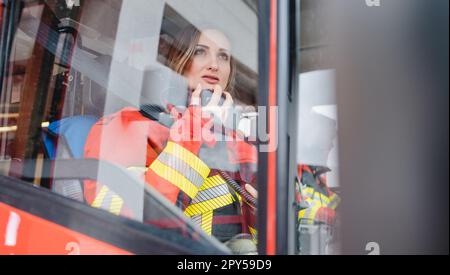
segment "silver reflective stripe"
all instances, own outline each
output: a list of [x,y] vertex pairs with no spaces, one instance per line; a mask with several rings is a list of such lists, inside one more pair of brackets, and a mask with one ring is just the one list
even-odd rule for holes
[[336,210],[337,206],[340,202],[340,198],[335,194],[333,194],[330,200],[330,202],[328,206],[329,207],[334,210],[335,208]]
[[165,152],[162,152],[158,157],[157,159],[162,163],[168,166],[177,171],[198,188],[200,188],[204,181],[204,178],[187,164],[182,160],[172,155]]
[[304,211],[302,216],[304,217],[300,218],[300,222],[303,224],[310,224],[314,223],[315,218],[315,214],[312,218],[309,217],[314,209],[315,212],[316,210],[316,206],[318,206],[318,202],[313,200],[312,199],[309,203],[310,205],[307,209],[301,210]]
[[228,188],[226,184],[222,184],[205,190],[200,191],[197,195],[192,201],[192,205],[193,204],[201,202],[225,195],[230,193]]
[[110,205],[112,201],[112,199],[115,194],[110,190],[108,190],[101,204],[101,208],[109,211]]
[[58,180],[53,182],[53,191],[66,197],[82,202],[84,201],[83,191],[81,185],[80,181],[76,180]]

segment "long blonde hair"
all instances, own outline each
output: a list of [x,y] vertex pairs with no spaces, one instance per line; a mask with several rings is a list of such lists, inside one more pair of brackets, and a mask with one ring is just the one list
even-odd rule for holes
[[[201,33],[198,29],[191,25],[183,29],[176,38],[174,42],[172,43],[168,53],[167,66],[179,74],[184,75],[186,71],[190,68],[195,51],[197,45],[199,41]],[[236,65],[233,57],[231,55],[230,62],[230,73],[228,81],[225,90],[233,94],[235,79]]]

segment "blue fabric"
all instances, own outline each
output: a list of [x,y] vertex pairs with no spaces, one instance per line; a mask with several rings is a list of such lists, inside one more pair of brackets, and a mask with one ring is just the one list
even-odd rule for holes
[[48,133],[44,132],[43,131],[42,136],[43,142],[46,150],[48,154],[50,159],[55,159],[55,139],[50,136],[49,135]]
[[[84,152],[84,148],[86,140],[91,128],[98,120],[98,118],[91,116],[73,116],[75,117],[70,117],[51,123],[48,128],[49,132],[53,134],[58,136],[62,136],[65,140],[72,154],[72,158],[79,159],[83,158]],[[55,139],[50,137],[46,134],[43,134],[43,140],[45,145],[51,159],[55,158],[56,151],[55,144]]]

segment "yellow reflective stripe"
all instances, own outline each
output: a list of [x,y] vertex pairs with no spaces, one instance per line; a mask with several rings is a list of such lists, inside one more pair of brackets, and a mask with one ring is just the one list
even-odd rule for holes
[[298,217],[300,219],[306,219],[305,216],[309,216],[306,214],[309,214],[309,211],[306,211],[310,209],[309,208],[305,209],[304,209],[300,211],[299,210]]
[[318,210],[321,206],[316,204],[319,202],[318,201],[316,201],[312,203],[311,206],[298,212],[298,219],[302,219],[302,223],[311,224],[313,224],[315,217],[316,214]]
[[100,208],[104,199],[106,195],[109,190],[106,186],[103,186],[100,191],[99,193],[95,198],[91,206],[96,208]]
[[248,226],[251,236],[252,234],[252,239],[255,244],[257,244],[257,230],[250,226]]
[[218,186],[225,183],[225,180],[219,175],[214,175],[216,176],[209,177],[205,179],[205,181],[201,187],[200,186],[200,191],[201,191]]
[[121,211],[123,205],[123,201],[119,196],[115,195],[113,195],[109,208],[109,212],[113,213],[117,215],[119,215]]
[[209,175],[210,171],[209,167],[199,158],[191,152],[183,147],[173,142],[169,141],[166,146],[164,150],[164,152],[168,153],[182,160],[198,173],[204,178],[205,178]]
[[213,199],[219,197],[223,195],[230,194],[230,192],[227,185],[223,184],[218,186],[198,192],[196,196],[191,202],[191,204],[195,204],[201,202]]
[[191,199],[195,197],[199,191],[197,187],[184,176],[177,171],[170,167],[162,163],[157,159],[149,166],[156,174],[174,185],[179,188],[191,198]]
[[314,220],[307,218],[303,217],[305,216],[309,216],[309,213],[311,212],[304,211],[303,216],[302,214],[301,218],[299,214],[299,220],[301,220],[301,223],[304,224],[313,224],[314,222]]
[[308,217],[308,221],[311,221],[312,222],[315,218],[317,212],[320,207],[321,206],[314,206],[310,208],[310,212]]
[[328,197],[322,194],[318,193],[319,195],[320,201],[321,199],[322,204],[324,204],[328,205],[330,201]]
[[334,210],[335,210],[340,202],[340,197],[335,194],[333,194],[330,198],[330,200],[329,207]]
[[307,210],[311,208],[314,203],[309,197],[305,197],[307,198],[304,198],[304,201],[308,203],[308,207],[299,211],[298,212],[298,219],[305,219],[305,215],[307,212]]
[[230,204],[233,203],[232,195],[231,194],[227,194],[222,196],[209,200],[190,205],[186,208],[185,213],[187,216],[191,217],[197,214],[201,214],[211,210],[217,209],[219,208]]
[[308,187],[303,190],[302,189],[302,194],[306,196],[306,197],[310,197],[312,199],[321,203],[321,204],[328,205],[330,202],[330,198],[323,194],[314,190],[313,188],[309,187]]
[[213,209],[202,214],[201,221],[201,228],[209,235],[213,234],[212,233],[212,225],[213,213]]
[[302,194],[308,197],[311,197],[312,198],[314,194],[315,190],[314,189],[310,187],[305,187],[307,188],[302,189]]
[[185,211],[185,215],[191,216],[209,211],[210,210],[218,209],[219,208],[230,204],[233,202],[232,198],[230,194],[228,194],[209,200],[190,205]]
[[[208,177],[205,181],[203,185],[201,186],[199,190],[202,191],[206,191],[204,190],[210,189],[223,184],[226,184],[226,181],[219,175],[213,175],[215,176]],[[240,203],[242,203],[242,200],[238,193],[234,192],[233,192],[237,197]],[[233,195],[232,193],[232,201],[233,203],[236,199]]]
[[[112,198],[110,203],[107,209],[104,209],[114,214],[119,215],[121,211],[123,204],[124,204],[123,199],[116,195],[112,195]],[[102,208],[102,205],[107,194],[110,192],[113,194],[115,194],[106,187],[108,186],[102,186],[102,187],[99,193],[94,200],[94,202],[90,205],[93,207],[98,208]]]

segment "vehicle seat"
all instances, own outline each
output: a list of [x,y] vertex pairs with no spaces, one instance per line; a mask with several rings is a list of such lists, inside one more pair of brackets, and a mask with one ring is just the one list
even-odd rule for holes
[[[42,132],[42,136],[45,154],[47,158],[52,160],[59,159],[82,159],[84,154],[84,146],[89,133],[92,127],[98,120],[98,118],[94,116],[74,116],[50,123],[49,127]],[[82,183],[77,180],[55,180],[51,186],[52,191],[62,195],[79,201],[84,202],[83,190]]]

